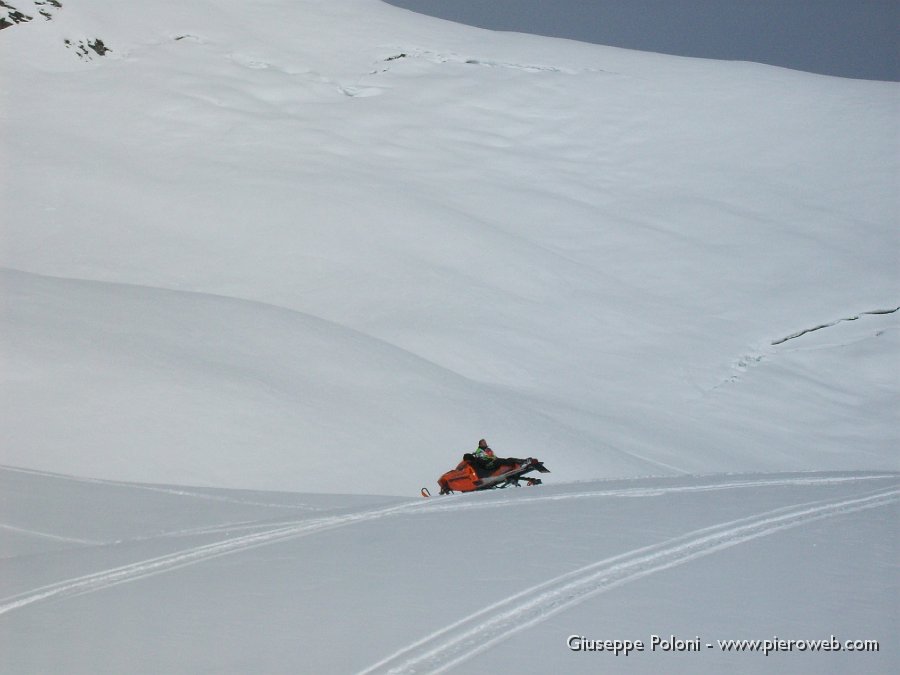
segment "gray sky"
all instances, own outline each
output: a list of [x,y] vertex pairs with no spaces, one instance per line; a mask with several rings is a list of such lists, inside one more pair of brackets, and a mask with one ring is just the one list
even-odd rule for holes
[[634,49],[708,58],[755,61],[806,71],[846,77],[900,81],[900,0],[385,0],[391,4],[446,19],[486,28],[541,34]]

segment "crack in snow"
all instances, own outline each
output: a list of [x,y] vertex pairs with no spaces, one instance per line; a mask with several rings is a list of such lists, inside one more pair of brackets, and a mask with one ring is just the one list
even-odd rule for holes
[[[713,387],[712,391],[718,389],[725,384],[737,382],[743,373],[769,359],[772,354],[777,352],[770,347],[776,347],[814,332],[837,326],[843,323],[856,321],[865,316],[886,315],[893,314],[900,311],[900,306],[892,308],[870,310],[805,329],[775,340],[771,340],[768,344],[753,352],[744,355],[736,362],[732,364],[732,369],[738,371]],[[883,331],[876,331],[875,337],[882,335]]]
[[900,306],[890,309],[879,309],[862,312],[858,314],[808,328],[779,339],[771,342],[771,346],[777,346],[786,342],[803,336],[809,333],[832,327],[844,322],[855,321],[866,315],[881,315],[892,314],[900,310]]
[[[388,62],[397,61],[408,58],[421,58],[436,64],[450,63],[488,67],[498,67],[536,73],[542,72],[549,73],[575,74],[577,71],[557,66],[509,62],[477,57],[466,57],[453,53],[448,53],[425,49],[405,49],[382,59],[382,62]],[[385,68],[379,72],[385,72]]]

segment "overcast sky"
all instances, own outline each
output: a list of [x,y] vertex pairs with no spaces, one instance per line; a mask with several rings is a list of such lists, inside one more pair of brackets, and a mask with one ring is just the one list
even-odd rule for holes
[[898,42],[900,31],[900,0],[385,0],[391,4],[438,17],[486,28],[541,34],[634,49],[708,58],[755,61],[801,70],[847,77],[900,81]]

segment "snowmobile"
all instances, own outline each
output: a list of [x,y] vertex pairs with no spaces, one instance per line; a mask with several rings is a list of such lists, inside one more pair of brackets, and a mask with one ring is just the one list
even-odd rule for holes
[[[488,463],[480,461],[472,455],[466,454],[456,468],[443,474],[437,481],[440,488],[440,494],[449,494],[455,491],[466,492],[519,485],[519,480],[524,479],[527,485],[539,485],[542,481],[538,478],[530,476],[523,478],[525,474],[535,471],[542,473],[550,472],[541,461],[533,458],[523,459],[498,459]],[[431,496],[426,488],[422,488],[422,496]]]

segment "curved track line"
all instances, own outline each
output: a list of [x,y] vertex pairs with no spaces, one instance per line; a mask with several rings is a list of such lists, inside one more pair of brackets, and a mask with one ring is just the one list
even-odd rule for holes
[[154,492],[195,499],[236,504],[244,506],[255,506],[278,509],[284,509],[310,511],[321,511],[321,508],[305,504],[292,504],[261,502],[224,495],[219,495],[195,491],[200,488],[181,488],[174,486],[165,486],[95,478],[83,477],[4,465],[0,465],[0,471],[30,475],[69,482],[80,483]]
[[107,570],[58,582],[0,600],[0,615],[50,598],[79,595],[92,592],[166,572],[214,558],[357,523],[393,515],[418,506],[422,502],[410,502],[389,507],[291,523],[263,531],[191,548]]
[[746,487],[816,485],[864,480],[897,478],[895,474],[846,477],[798,478],[756,480],[697,486],[676,486],[665,488],[645,487],[583,492],[560,495],[530,496],[526,499],[510,499],[486,501],[456,501],[453,497],[451,503],[440,503],[417,500],[385,507],[307,520],[284,522],[265,530],[185,549],[161,556],[58,582],[0,599],[0,615],[47,599],[85,594],[163,573],[215,558],[358,523],[403,514],[424,513],[499,507],[536,502],[601,497],[644,497],[670,493],[733,489]]
[[[635,580],[748,541],[826,518],[889,505],[897,502],[900,489],[894,488],[862,497],[850,499],[843,498],[797,505],[698,530],[656,545],[649,546],[597,562],[522,591],[426,636],[367,668],[357,675],[364,675],[375,672],[396,674],[421,672],[440,673],[460,664],[507,638],[591,597]],[[484,635],[498,635],[486,641]]]
[[[527,498],[516,498],[455,502],[451,503],[429,502],[424,511],[448,511],[495,508],[518,504],[599,497],[625,497],[629,498],[659,496],[671,494],[767,487],[819,486],[869,480],[889,480],[899,478],[897,473],[885,473],[850,476],[798,476],[787,478],[767,478],[741,481],[737,480],[699,485],[686,485],[663,487],[635,487],[544,495],[540,494],[536,495],[529,493]],[[447,498],[438,496],[438,501]]]
[[48,539],[61,542],[83,545],[102,545],[106,543],[101,541],[69,537],[11,525],[0,522],[0,529],[6,530],[17,533],[35,537]]

